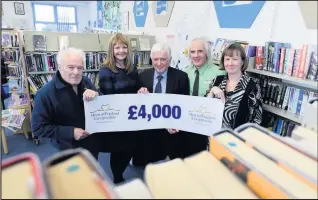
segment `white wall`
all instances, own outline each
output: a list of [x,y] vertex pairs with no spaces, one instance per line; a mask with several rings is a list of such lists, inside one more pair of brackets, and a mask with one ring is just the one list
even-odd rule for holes
[[[2,21],[8,26],[6,27],[15,28],[20,28],[21,23],[26,23],[24,29],[29,30],[34,30],[33,12],[32,9],[31,1],[20,1],[21,2],[19,3],[24,3],[25,15],[15,15],[14,6],[14,2],[19,2],[19,1],[2,1],[3,10],[4,16],[3,14],[3,19]],[[66,5],[71,5],[76,7],[77,8],[78,30],[80,33],[87,25],[88,27],[88,21],[90,18],[90,10],[89,3],[91,2],[79,1],[70,1],[66,2],[66,1],[61,2],[55,1],[56,4],[60,3]],[[47,3],[52,4],[55,2],[53,1],[34,1],[32,2]]]
[[156,27],[154,21],[151,7],[152,1],[148,1],[149,7],[148,14],[145,27],[141,28],[136,27],[135,25],[133,13],[133,1],[122,2],[121,9],[122,12],[129,11],[130,15],[129,18],[130,30],[134,31],[143,32],[157,36],[157,41],[164,41],[167,34],[176,34],[177,30],[183,30],[190,29],[195,36],[205,36],[212,40],[218,37],[248,41],[253,45],[264,45],[266,41],[272,41],[291,42],[295,48],[299,48],[301,44],[309,43],[310,44],[317,44],[317,29],[313,30],[307,29],[296,1],[282,1],[278,2],[272,1],[266,1],[266,2],[250,29],[224,29],[219,28],[218,22],[213,2],[211,1],[176,1],[172,13],[168,27],[164,28]]

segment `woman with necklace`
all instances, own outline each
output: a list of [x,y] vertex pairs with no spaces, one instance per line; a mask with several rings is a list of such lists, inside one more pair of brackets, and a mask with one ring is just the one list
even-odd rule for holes
[[262,120],[262,99],[260,86],[252,80],[252,78],[247,75],[245,71],[247,69],[248,63],[245,52],[241,45],[235,43],[228,46],[224,51],[221,58],[220,69],[226,70],[226,75],[219,76],[214,79],[210,85],[210,87],[207,92],[206,96],[218,98],[222,100],[225,104],[222,124],[222,128],[228,128],[233,129],[247,122],[261,124]]

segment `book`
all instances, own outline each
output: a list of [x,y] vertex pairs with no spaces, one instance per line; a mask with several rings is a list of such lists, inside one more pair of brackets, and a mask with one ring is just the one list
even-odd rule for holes
[[1,177],[2,175],[1,193],[2,191],[1,197],[4,199],[45,199],[50,198],[48,187],[45,182],[41,164],[36,154],[32,153],[25,153],[3,160],[1,166],[2,166],[2,170]]
[[[285,199],[289,198],[287,193],[280,189],[277,185],[272,183],[264,174],[260,173],[252,166],[245,162],[226,147],[227,146],[216,139],[217,135],[224,134],[233,134],[233,131],[229,130],[224,130],[214,134],[214,136],[210,137],[209,147],[209,151],[229,169],[239,178],[246,183],[247,186],[256,194],[261,198],[266,199]],[[231,145],[234,143],[227,143]]]
[[245,142],[254,147],[261,153],[273,161],[284,170],[307,185],[317,191],[317,171],[318,165],[317,161],[309,157],[305,154],[292,147],[287,145],[281,141],[271,136],[266,130],[259,126],[246,124],[237,128],[236,131],[238,131],[240,136]]
[[138,179],[133,179],[133,180],[126,182],[115,187],[114,189],[120,199],[153,199],[153,198],[148,188],[142,180]]
[[198,179],[190,171],[185,164],[181,159],[175,159],[163,163],[153,164],[148,164],[145,169],[144,177],[150,191],[155,199],[167,199],[165,198],[174,199],[211,199],[212,196],[207,189],[203,187]]
[[280,190],[285,193],[291,198],[317,198],[317,191],[292,174],[288,172],[284,169],[276,162],[258,150],[258,148],[252,146],[251,143],[246,143],[245,140],[232,132],[227,131],[213,135],[213,138],[220,143],[243,163],[256,171],[264,176],[273,184],[279,187]]
[[46,51],[46,36],[42,35],[33,35],[33,43],[34,51]]
[[58,43],[59,49],[60,51],[65,49],[69,47],[70,43],[69,45],[69,37],[67,36],[58,36]]
[[12,47],[11,36],[11,34],[6,32],[2,32],[2,43],[1,41],[2,45],[2,48],[8,48]]
[[250,199],[258,199],[258,196],[253,193],[245,183],[241,180],[229,169],[225,166],[216,158],[212,154],[207,151],[203,151],[199,153],[184,159],[184,162],[194,175],[200,182],[210,193],[214,198],[219,199],[243,199],[245,198]]
[[48,184],[51,190],[52,198],[60,198],[67,199],[71,198],[92,199],[102,198],[107,199],[115,198],[116,196],[113,190],[114,186],[106,177],[106,176],[96,160],[88,151],[81,148],[66,150],[50,158],[44,162],[44,172],[47,178]]

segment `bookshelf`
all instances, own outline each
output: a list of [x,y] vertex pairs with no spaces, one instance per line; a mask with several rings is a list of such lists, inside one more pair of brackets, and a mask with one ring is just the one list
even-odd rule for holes
[[[77,48],[83,50],[86,55],[86,60],[84,74],[90,78],[94,85],[98,88],[98,80],[97,76],[100,66],[107,57],[109,41],[112,35],[113,34],[101,33],[76,33],[54,32],[27,31],[23,31],[24,45],[23,58],[24,56],[24,68],[26,72],[26,77],[29,90],[29,95],[34,94],[45,84],[50,80],[56,72],[58,67],[56,60],[56,56],[58,52],[62,47],[64,45]],[[150,52],[150,48],[156,41],[155,36],[145,35],[133,35],[125,34],[133,47],[133,64],[140,71],[151,67]],[[38,38],[44,38],[44,42],[42,46],[46,47],[38,51],[37,43]],[[145,45],[145,40],[147,41]]]
[[290,76],[284,74],[280,74],[268,71],[260,70],[252,68],[249,68],[245,71],[261,75],[263,75],[275,78],[281,79],[282,81],[283,82],[291,85],[298,86],[315,91],[318,91],[318,82],[310,80],[298,78]]
[[264,110],[272,113],[282,117],[286,119],[290,120],[299,124],[303,123],[302,122],[303,117],[299,115],[292,113],[286,110],[285,110],[275,107],[265,104],[262,105]]

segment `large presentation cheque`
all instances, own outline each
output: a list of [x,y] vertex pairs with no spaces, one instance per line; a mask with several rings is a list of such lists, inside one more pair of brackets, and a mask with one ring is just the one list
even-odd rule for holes
[[151,129],[170,128],[211,136],[215,132],[221,129],[223,115],[224,105],[219,99],[181,95],[167,94],[159,94],[151,93],[149,94],[126,94],[106,95],[100,96],[89,102],[85,102],[85,108],[86,130],[91,133],[102,132],[125,131],[130,131]]

